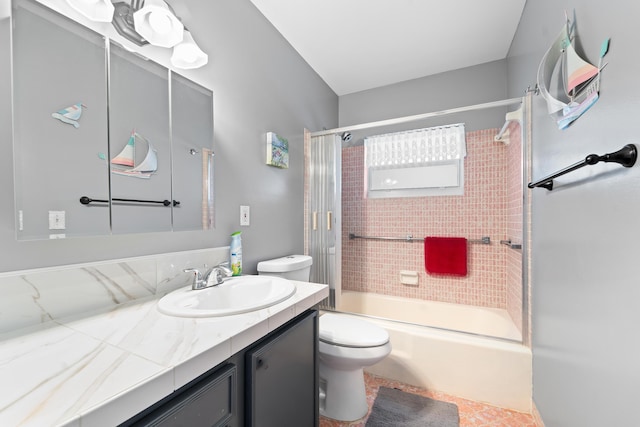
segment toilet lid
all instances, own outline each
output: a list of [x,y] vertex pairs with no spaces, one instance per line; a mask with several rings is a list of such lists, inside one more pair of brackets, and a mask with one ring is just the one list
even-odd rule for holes
[[371,323],[348,316],[330,313],[324,313],[319,320],[319,336],[322,341],[332,344],[353,347],[371,347],[385,345],[389,340],[389,336],[386,330]]

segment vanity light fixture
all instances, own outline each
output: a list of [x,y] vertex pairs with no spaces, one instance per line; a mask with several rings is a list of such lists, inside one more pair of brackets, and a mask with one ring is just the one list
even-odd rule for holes
[[195,42],[190,32],[185,28],[183,41],[174,47],[171,59],[172,65],[178,68],[185,69],[195,69],[204,66],[208,61],[208,55],[203,51],[199,47]]
[[170,5],[163,0],[133,0],[113,3],[109,0],[66,0],[71,7],[89,19],[101,22],[111,22],[118,33],[127,40],[139,46],[143,46],[147,44],[167,48],[173,48],[171,63],[174,67],[184,69],[193,69],[201,67],[208,63],[208,55],[198,47],[190,32],[185,28],[179,17],[176,16]]
[[110,0],[66,0],[69,5],[80,14],[93,21],[102,22],[111,22],[114,15],[114,6]]

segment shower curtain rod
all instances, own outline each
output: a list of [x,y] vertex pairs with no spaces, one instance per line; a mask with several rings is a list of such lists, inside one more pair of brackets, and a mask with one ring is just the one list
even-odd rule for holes
[[378,121],[355,125],[342,127],[326,130],[311,132],[310,137],[322,136],[334,134],[338,134],[349,131],[361,130],[385,126],[405,123],[424,119],[434,117],[470,111],[501,107],[523,102],[523,98],[513,98],[502,100],[456,108],[434,112]]

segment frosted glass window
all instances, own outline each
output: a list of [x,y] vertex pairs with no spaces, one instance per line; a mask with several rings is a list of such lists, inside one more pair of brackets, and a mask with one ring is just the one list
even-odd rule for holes
[[430,196],[431,195],[462,195],[464,188],[464,158],[466,154],[466,146],[464,124],[449,125],[373,136],[365,139],[365,183],[367,196],[373,198]]

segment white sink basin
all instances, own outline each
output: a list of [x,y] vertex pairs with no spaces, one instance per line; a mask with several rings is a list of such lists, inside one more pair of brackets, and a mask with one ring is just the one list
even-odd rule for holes
[[220,285],[199,290],[192,290],[190,286],[176,290],[162,297],[158,304],[159,311],[168,315],[183,317],[216,317],[244,313],[272,306],[289,298],[295,293],[296,288],[293,283],[283,278],[266,276],[253,276],[249,275],[230,278]]

